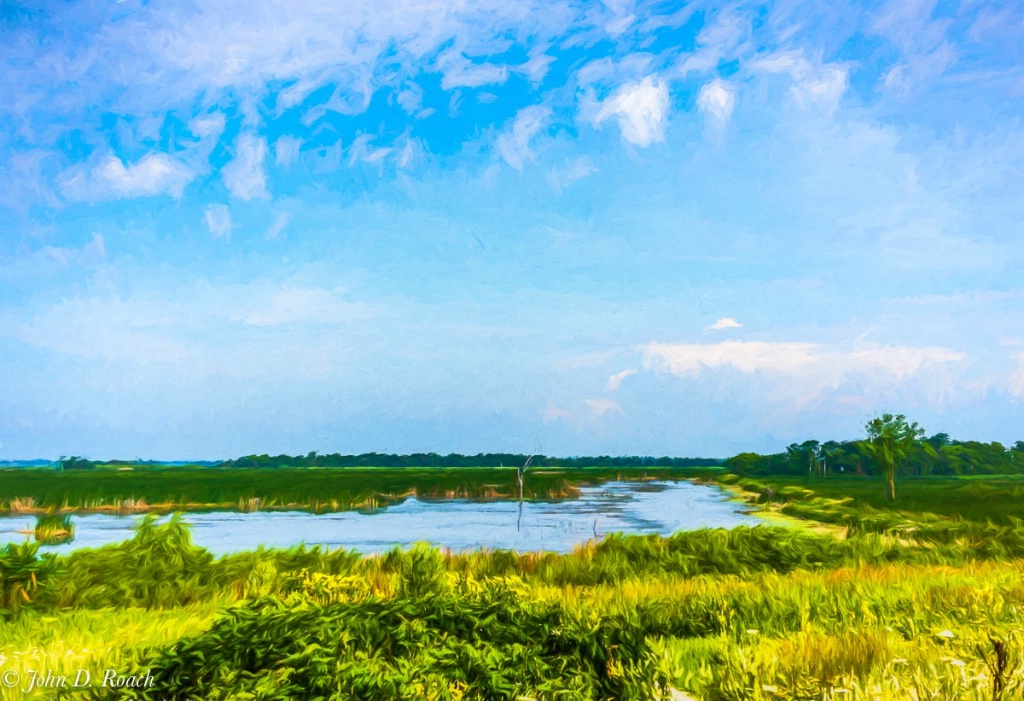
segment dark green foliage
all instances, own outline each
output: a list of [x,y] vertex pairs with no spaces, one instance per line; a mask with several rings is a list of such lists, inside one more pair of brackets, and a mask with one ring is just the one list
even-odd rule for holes
[[836,566],[843,562],[850,547],[833,538],[790,529],[759,527],[752,528],[708,529],[678,533],[670,537],[609,535],[592,550],[585,550],[556,560],[557,564],[537,573],[546,580],[559,585],[586,585],[617,582],[643,576],[677,576],[692,577],[704,574],[722,574],[747,576],[764,571],[787,572],[799,567]]
[[156,516],[148,516],[140,520],[133,538],[118,545],[76,551],[64,558],[66,572],[48,593],[56,605],[92,608],[137,606],[148,607],[163,607],[187,604],[211,598],[220,588],[214,578],[213,557],[204,549],[192,544],[187,524],[182,521],[181,515],[176,515],[160,525]]
[[[370,453],[357,455],[323,454],[312,452],[304,456],[276,455],[251,455],[221,462],[223,467],[266,468],[299,467],[390,467],[413,468],[465,468],[515,466],[520,465],[531,456],[520,454],[497,454],[493,453],[470,455],[455,454],[417,453],[407,455]],[[704,458],[685,458],[638,456],[602,456],[556,457],[537,455],[533,457],[533,467],[580,469],[601,468],[712,467],[721,465],[721,460]]]
[[[376,508],[399,502],[412,494],[422,498],[512,498],[518,495],[515,465],[506,468],[424,469],[403,468],[387,469],[361,468],[330,469],[190,468],[150,468],[125,471],[103,469],[63,472],[40,469],[0,469],[0,510],[10,510],[14,499],[31,500],[36,508],[78,509],[112,511],[145,509],[162,510],[305,508],[314,511],[332,511],[359,508]],[[525,487],[526,499],[556,499],[576,496],[578,487],[616,479],[662,479],[686,477],[709,473],[686,468],[533,470]]]
[[0,616],[7,617],[17,615],[24,607],[37,607],[39,595],[47,593],[53,579],[62,569],[60,561],[51,554],[38,555],[38,544],[25,542],[21,544],[8,544],[0,549]]
[[895,474],[905,461],[909,453],[914,449],[931,451],[931,444],[919,442],[926,432],[915,422],[908,422],[903,414],[894,415],[887,413],[866,423],[867,440],[860,442],[861,450],[873,460],[881,469],[887,484],[887,496],[890,501],[896,501]]
[[[1024,442],[1018,441],[1012,449],[997,442],[988,443],[950,440],[947,434],[938,434],[918,443],[909,450],[896,471],[897,476],[953,475],[975,475],[1024,474]],[[884,471],[877,461],[865,451],[861,441],[829,441],[819,445],[816,458],[808,454],[815,442],[809,441],[799,445],[791,445],[786,452],[766,455],[743,453],[727,459],[724,463],[726,468],[739,474],[752,475],[830,476],[847,475],[881,475]]]
[[[276,599],[262,599],[231,609],[200,637],[184,640],[141,666],[150,668],[155,681],[150,689],[135,692],[136,698],[171,699],[513,699],[521,697],[571,699],[651,699],[666,681],[660,678],[644,632],[637,621],[617,616],[595,617],[575,613],[556,603],[525,601],[502,583],[492,583],[478,594],[428,593],[422,596],[327,605],[287,605]],[[108,698],[133,697],[123,692],[109,692]]]
[[57,470],[90,470],[95,469],[97,463],[77,456],[71,456],[69,457],[63,457],[57,462]]

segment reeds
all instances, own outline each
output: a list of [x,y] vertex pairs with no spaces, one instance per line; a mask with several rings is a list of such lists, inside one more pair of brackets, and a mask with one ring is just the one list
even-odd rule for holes
[[[301,509],[317,512],[386,507],[412,496],[422,499],[517,499],[517,468],[449,468],[427,469],[405,468],[149,468],[123,472],[117,470],[57,471],[26,469],[0,470],[0,494],[18,494],[15,498],[0,498],[0,513],[37,513],[51,509],[110,513],[167,512],[182,510],[237,509]],[[523,490],[523,498],[552,500],[577,498],[580,488],[616,478],[616,470],[589,468],[537,470]],[[641,471],[618,470],[618,476],[624,479],[679,479],[703,473],[683,468],[660,468]]]
[[47,545],[60,544],[72,541],[74,537],[75,526],[70,514],[61,514],[51,511],[37,517],[33,533],[36,542]]

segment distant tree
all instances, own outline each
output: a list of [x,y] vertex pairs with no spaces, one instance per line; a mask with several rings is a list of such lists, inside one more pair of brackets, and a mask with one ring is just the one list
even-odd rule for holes
[[58,463],[58,470],[72,470],[95,469],[95,463],[89,460],[76,456],[72,456],[68,457],[62,457]]
[[895,472],[911,450],[920,445],[920,440],[924,435],[924,429],[920,428],[916,422],[908,423],[905,416],[901,414],[895,415],[887,413],[868,422],[865,426],[867,437],[861,444],[865,453],[877,463],[886,479],[887,485],[887,496],[890,501],[895,501]]

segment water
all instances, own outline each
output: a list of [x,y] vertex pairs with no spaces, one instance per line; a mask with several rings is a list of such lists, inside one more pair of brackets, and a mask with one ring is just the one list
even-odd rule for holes
[[[517,501],[421,500],[413,498],[370,514],[352,511],[318,515],[305,512],[190,512],[184,519],[192,525],[193,541],[218,555],[264,547],[288,547],[303,544],[375,553],[421,541],[456,551],[483,548],[568,552],[578,545],[612,532],[667,535],[680,530],[692,530],[704,527],[729,527],[757,524],[757,519],[741,512],[745,505],[731,502],[719,488],[684,482],[612,482],[581,489],[581,498],[558,502],[524,502],[520,521]],[[62,552],[120,542],[130,537],[138,517],[89,514],[74,516],[75,538],[68,544],[40,547],[43,552]],[[19,531],[32,531],[36,519],[29,517],[0,517],[0,543],[32,539]]]

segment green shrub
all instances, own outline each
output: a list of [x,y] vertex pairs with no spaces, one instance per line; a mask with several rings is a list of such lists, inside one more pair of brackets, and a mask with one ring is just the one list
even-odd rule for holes
[[54,578],[61,570],[61,563],[51,554],[38,555],[38,544],[25,542],[20,544],[13,543],[0,547],[0,616],[7,618],[15,616],[25,607],[35,607],[39,605],[39,594],[46,594]]
[[[138,698],[395,699],[651,699],[665,687],[647,643],[645,632],[634,622],[622,617],[582,616],[556,603],[526,601],[511,588],[494,583],[475,595],[431,594],[418,598],[374,599],[330,605],[288,605],[277,599],[262,599],[231,609],[204,634],[165,649],[143,664],[152,670],[153,686],[128,693]],[[93,692],[123,699],[124,694],[100,688]]]

